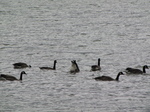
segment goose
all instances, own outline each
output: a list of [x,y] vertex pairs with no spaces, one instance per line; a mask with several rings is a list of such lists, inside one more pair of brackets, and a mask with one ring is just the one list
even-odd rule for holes
[[57,60],[54,60],[54,63],[53,68],[49,67],[40,67],[38,68],[45,70],[43,69],[48,70],[56,70],[56,66]]
[[130,67],[126,68],[125,72],[126,70],[126,73],[131,74],[141,74],[146,73],[146,69],[150,68],[146,65],[143,66],[143,71],[139,69],[131,68]]
[[28,64],[21,62],[17,62],[19,63],[15,63],[13,64],[14,68],[14,69],[18,69],[27,68],[27,67],[31,68],[31,65],[26,65]]
[[92,65],[91,67],[91,71],[96,71],[101,70],[100,63],[100,57],[98,60],[98,65]]
[[119,77],[120,75],[124,75],[123,72],[119,72],[116,78],[117,79],[114,79],[108,76],[103,76],[95,77],[94,79],[98,81],[119,81]]
[[70,73],[76,73],[80,71],[80,70],[77,63],[76,64],[76,60],[71,61],[72,65],[71,66]]
[[6,80],[13,81],[17,80],[15,81],[22,81],[23,74],[26,74],[25,71],[22,71],[20,75],[20,79],[17,79],[16,77],[9,75],[1,74],[0,77],[5,79]]

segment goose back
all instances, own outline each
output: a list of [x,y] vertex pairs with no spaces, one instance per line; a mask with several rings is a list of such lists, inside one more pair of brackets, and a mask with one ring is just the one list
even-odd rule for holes
[[16,69],[26,68],[29,67],[30,69],[31,65],[27,65],[26,63],[18,62],[19,63],[14,63],[13,65],[15,70]]
[[1,74],[1,78],[2,77],[7,80],[13,81],[14,80],[19,80],[15,77],[10,75]]
[[113,81],[114,79],[108,76],[102,76],[94,78],[95,80],[106,81]]
[[6,79],[0,75],[0,81],[6,81]]

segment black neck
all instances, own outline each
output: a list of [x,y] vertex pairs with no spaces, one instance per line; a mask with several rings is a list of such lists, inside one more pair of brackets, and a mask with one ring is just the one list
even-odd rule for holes
[[143,73],[146,73],[146,69],[144,65],[143,69]]
[[21,72],[20,76],[20,80],[22,80],[23,74]]
[[56,67],[56,62],[54,62],[53,70],[54,69],[55,71]]
[[98,59],[98,66],[100,66],[100,59]]
[[116,78],[116,81],[119,81],[119,78],[120,74],[118,74]]

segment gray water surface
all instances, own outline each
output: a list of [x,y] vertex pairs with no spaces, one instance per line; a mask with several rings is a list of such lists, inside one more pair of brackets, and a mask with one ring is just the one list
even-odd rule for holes
[[[127,67],[133,67],[141,69],[144,64],[150,66],[150,4],[149,0],[113,0],[109,1],[105,0],[29,0],[0,0],[0,73],[12,75],[18,78],[21,71],[24,71],[28,74],[23,76],[23,81],[0,81],[0,112],[150,112],[150,70],[148,69],[146,74],[142,75],[120,76],[120,81],[106,82],[95,81],[93,78],[97,76],[107,75],[115,78],[119,71],[123,71]],[[76,60],[81,71],[76,74],[70,74],[71,60]],[[24,62],[32,66],[32,68],[21,69],[13,69],[12,64],[18,62]],[[101,63],[102,71],[90,72],[90,66],[97,63],[97,58],[101,58]],[[53,60],[57,60],[57,71],[43,71],[38,68],[42,66],[53,66]]]

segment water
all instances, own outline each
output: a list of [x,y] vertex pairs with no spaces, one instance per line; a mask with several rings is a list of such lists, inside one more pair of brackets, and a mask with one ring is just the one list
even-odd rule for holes
[[[22,83],[17,81],[13,82],[7,81],[0,81],[0,111],[5,112],[83,112],[150,112],[150,89],[149,85],[150,75],[150,70],[147,70],[147,75],[129,76],[121,76],[119,82],[100,82],[93,80],[94,77],[103,75],[107,75],[115,78],[118,72],[122,71],[127,67],[135,67],[141,69],[143,65],[150,65],[150,43],[150,2],[147,0],[114,0],[110,1],[102,0],[40,0],[35,1],[31,0],[22,1],[18,0],[10,0],[4,1],[0,0],[0,5],[0,69],[0,73],[10,74],[18,78],[20,73],[22,70],[13,69],[12,64],[18,62],[25,62],[33,66],[30,68],[23,69],[28,75],[23,77]],[[71,60],[76,60],[80,68],[81,72],[74,75],[68,72],[71,65]],[[101,62],[102,72],[90,72],[90,66],[97,63],[97,58],[101,58]],[[56,71],[43,71],[38,68],[42,66],[53,66],[54,59],[58,61]]]

